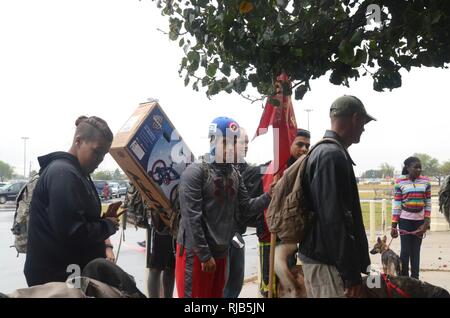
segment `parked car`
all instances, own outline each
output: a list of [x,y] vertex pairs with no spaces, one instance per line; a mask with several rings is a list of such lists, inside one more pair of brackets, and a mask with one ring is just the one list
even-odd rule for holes
[[20,191],[26,183],[26,181],[22,181],[18,182],[15,182],[8,185],[7,185],[0,190],[0,204],[4,204],[8,201],[15,201]]
[[5,188],[10,184],[5,182],[0,182],[0,191],[4,189],[2,188]]
[[[93,180],[93,182],[96,188],[98,194],[100,198],[107,200],[108,199],[112,199],[112,193],[107,181],[101,180]],[[107,198],[104,197],[104,189],[106,185],[108,188],[108,192],[109,194]]]
[[119,183],[110,181],[108,181],[108,184],[110,188],[110,192],[112,197],[119,198]]
[[128,188],[129,183],[126,181],[123,181],[119,182],[119,197],[124,196],[127,194]]

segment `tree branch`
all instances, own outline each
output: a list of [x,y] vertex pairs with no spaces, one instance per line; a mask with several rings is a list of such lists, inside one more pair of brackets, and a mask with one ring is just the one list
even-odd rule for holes
[[252,104],[259,101],[263,101],[267,96],[263,96],[259,98],[254,98],[248,95],[246,97],[244,94],[240,93],[239,95],[245,99],[250,101]]

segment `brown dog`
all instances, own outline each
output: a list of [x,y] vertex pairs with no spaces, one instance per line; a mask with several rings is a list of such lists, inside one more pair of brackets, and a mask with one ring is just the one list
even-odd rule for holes
[[401,274],[402,266],[400,258],[396,253],[389,248],[388,244],[386,244],[387,240],[387,236],[384,236],[383,239],[377,238],[377,241],[370,253],[373,254],[381,253],[381,257],[383,270],[383,273],[388,274],[391,276],[400,276]]

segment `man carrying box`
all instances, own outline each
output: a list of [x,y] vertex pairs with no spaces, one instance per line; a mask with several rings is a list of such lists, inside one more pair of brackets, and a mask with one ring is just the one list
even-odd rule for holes
[[177,242],[176,269],[176,284],[179,298],[192,298],[223,297],[226,271],[226,259],[230,242],[234,234],[234,228],[235,222],[243,224],[251,217],[267,208],[270,202],[270,194],[266,193],[255,199],[250,199],[241,176],[233,164],[237,163],[237,155],[236,146],[239,133],[239,126],[233,119],[225,117],[218,117],[211,124],[209,130],[210,146],[209,163],[194,163],[187,167],[181,177],[179,188],[179,194],[181,213],[181,219]]

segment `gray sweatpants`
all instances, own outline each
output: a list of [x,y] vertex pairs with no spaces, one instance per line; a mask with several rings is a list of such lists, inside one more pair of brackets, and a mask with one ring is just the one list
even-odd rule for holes
[[304,274],[304,278],[307,295],[308,298],[345,298],[343,281],[340,275],[335,266],[328,265],[322,264],[313,264],[303,263],[302,266]]

